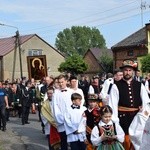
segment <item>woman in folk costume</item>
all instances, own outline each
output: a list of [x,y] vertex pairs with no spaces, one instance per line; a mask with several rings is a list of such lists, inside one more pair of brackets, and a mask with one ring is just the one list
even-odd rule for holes
[[45,126],[45,134],[47,135],[49,147],[49,150],[56,150],[60,148],[60,138],[58,132],[57,133],[56,123],[53,116],[52,105],[52,96],[54,92],[54,90],[52,87],[48,89],[47,94],[48,98],[47,100],[42,102],[41,114],[42,120]]
[[124,134],[123,130],[119,124],[115,123],[111,120],[112,116],[112,110],[110,106],[106,105],[102,107],[101,107],[100,111],[101,117],[101,119],[98,125],[93,128],[91,135],[91,140],[94,146],[97,146],[97,150],[124,150],[124,149],[121,143],[124,141]]

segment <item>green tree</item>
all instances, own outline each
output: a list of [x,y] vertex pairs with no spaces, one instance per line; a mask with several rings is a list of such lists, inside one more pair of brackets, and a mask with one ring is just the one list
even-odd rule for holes
[[83,73],[87,70],[88,66],[84,61],[82,57],[83,56],[81,56],[77,54],[73,54],[73,55],[67,58],[65,62],[61,63],[59,68],[57,69],[61,72],[67,72],[69,71],[73,74],[77,74],[75,75],[82,73]]
[[102,65],[106,73],[112,73],[113,71],[113,57],[111,57],[105,50],[104,52],[103,50],[102,55],[99,60],[100,60],[100,62]]
[[150,72],[150,54],[149,54],[145,56],[141,59],[141,68],[142,72],[146,73]]
[[58,34],[56,38],[55,45],[61,52],[65,52],[64,53],[69,55],[69,56],[75,53],[77,53],[83,56],[88,49],[91,48],[95,47],[100,48],[106,48],[106,45],[105,40],[101,34],[99,30],[94,27],[95,28],[92,28],[84,26],[83,27],[79,26],[72,26],[71,29],[67,28],[60,32]]

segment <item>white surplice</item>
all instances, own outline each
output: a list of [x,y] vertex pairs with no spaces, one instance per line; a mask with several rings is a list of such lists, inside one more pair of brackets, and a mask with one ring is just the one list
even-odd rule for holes
[[86,133],[87,132],[83,131],[77,134],[73,133],[76,131],[78,131],[78,128],[81,121],[82,117],[83,114],[86,109],[86,107],[85,106],[81,106],[80,109],[75,108],[73,109],[70,105],[70,109],[69,107],[68,112],[65,112],[65,129],[67,136],[67,142],[69,142],[78,141],[78,140],[83,142],[86,138]]
[[143,109],[143,110],[137,113],[132,122],[129,128],[129,133],[132,144],[133,143],[135,150],[139,150],[142,143],[142,140],[144,129],[146,122],[148,119],[150,115],[150,104],[148,103]]
[[71,104],[72,104],[71,97],[71,96],[73,92],[70,88],[66,88],[65,90],[68,90],[63,92],[59,89],[56,89],[53,95],[52,102],[53,100],[53,107],[54,117],[56,121],[57,125],[58,132],[62,132],[65,131],[64,124],[64,115],[68,108],[70,108]]

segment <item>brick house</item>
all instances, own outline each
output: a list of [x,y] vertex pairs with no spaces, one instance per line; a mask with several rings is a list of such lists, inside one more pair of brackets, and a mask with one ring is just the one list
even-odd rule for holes
[[91,48],[89,49],[88,49],[83,58],[86,64],[88,64],[88,69],[85,73],[91,76],[96,74],[100,74],[106,71],[105,70],[105,69],[100,62],[100,57],[104,54],[102,53],[106,53],[110,56],[112,56],[112,51],[108,49],[107,49]]
[[[57,50],[41,38],[38,35],[34,34],[29,34],[31,35],[26,35],[20,36],[21,53],[22,71],[24,77],[30,78],[30,71],[29,69],[33,66],[35,67],[33,63],[29,63],[28,58],[27,60],[28,56],[35,63],[36,61],[40,61],[42,67],[45,69],[45,75],[55,75],[53,76],[59,75],[58,66],[59,68],[60,63],[65,61],[65,59],[63,55]],[[21,77],[20,72],[20,67],[19,50],[18,46],[16,47],[15,41],[16,43],[16,38],[15,36],[13,37],[5,38],[1,38],[0,41],[0,80],[5,80],[8,78],[11,80],[14,73],[14,78],[19,78]],[[40,57],[44,59],[42,60],[40,60]],[[42,64],[43,62],[44,64],[44,65]],[[14,65],[15,66],[15,70],[14,67]],[[15,53],[16,50],[16,55]],[[45,60],[45,64],[44,62]]]
[[142,28],[136,32],[124,39],[115,45],[111,47],[113,53],[114,63],[114,68],[119,68],[122,64],[123,60],[127,59],[131,59],[138,62],[138,69],[140,69],[140,59],[144,56],[150,52],[150,24],[146,24],[145,27]]

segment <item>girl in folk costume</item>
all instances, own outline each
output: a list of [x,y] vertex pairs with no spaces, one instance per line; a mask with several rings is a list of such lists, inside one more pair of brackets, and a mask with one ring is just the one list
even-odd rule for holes
[[41,115],[42,120],[45,126],[45,134],[47,135],[49,147],[49,150],[58,150],[60,147],[60,137],[57,131],[56,124],[56,123],[53,116],[52,105],[53,105],[52,100],[52,96],[54,92],[54,89],[51,87],[50,87],[47,92],[48,99],[47,100],[42,102]]
[[93,128],[91,135],[91,140],[93,144],[93,145],[97,146],[97,150],[124,150],[124,149],[121,143],[124,141],[124,135],[125,135],[120,125],[116,123],[116,124],[111,120],[112,116],[112,110],[110,106],[106,105],[100,109],[101,119],[98,125]]

